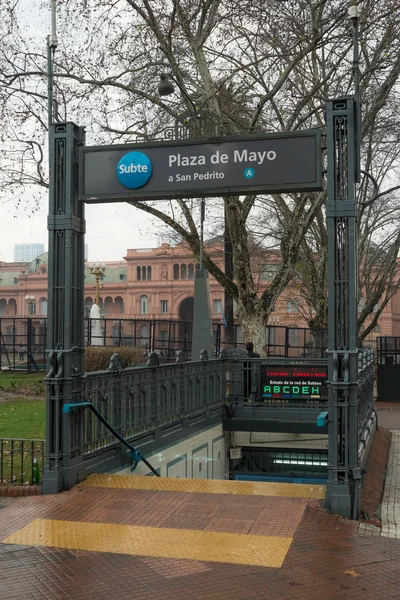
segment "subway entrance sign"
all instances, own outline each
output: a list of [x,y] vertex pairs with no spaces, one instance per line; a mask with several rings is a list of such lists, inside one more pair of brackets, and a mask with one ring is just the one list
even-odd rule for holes
[[322,189],[322,168],[321,133],[319,129],[292,132],[186,140],[181,142],[161,142],[107,146],[85,147],[80,148],[80,199],[88,203],[95,203],[115,201],[154,200],[195,197],[209,197],[245,194],[274,193],[302,191],[316,191]]
[[311,400],[327,399],[327,367],[323,366],[293,365],[280,365],[260,364],[260,395],[264,398]]

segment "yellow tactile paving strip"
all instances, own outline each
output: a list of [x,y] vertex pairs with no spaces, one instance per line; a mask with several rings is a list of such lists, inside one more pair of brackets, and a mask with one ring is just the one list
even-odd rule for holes
[[105,524],[71,521],[37,519],[5,539],[1,543],[34,546],[43,546],[70,549],[163,558],[188,559],[193,560],[280,568],[291,544],[292,538],[224,533],[192,530],[159,528],[112,524]]
[[90,487],[119,488],[148,490],[186,492],[216,494],[233,494],[301,498],[324,499],[326,487],[321,485],[296,484],[284,483],[219,480],[163,478],[140,476],[95,474],[90,476],[79,486]]

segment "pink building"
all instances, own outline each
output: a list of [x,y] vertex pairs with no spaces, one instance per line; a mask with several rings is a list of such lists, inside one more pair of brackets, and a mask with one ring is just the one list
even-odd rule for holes
[[[198,266],[190,251],[182,244],[172,246],[164,243],[159,248],[139,249],[129,249],[122,262],[106,262],[105,274],[100,283],[100,311],[106,318],[158,319],[191,321],[193,312],[194,282],[195,271]],[[48,275],[47,252],[30,263],[10,263],[0,262],[0,317],[36,315],[38,317],[47,315],[47,279]],[[289,286],[280,297],[269,320],[270,325],[284,325],[294,327],[307,327],[301,312],[301,299],[296,297],[295,287]],[[372,340],[378,335],[400,335],[400,294],[396,294],[381,315],[375,332],[368,337]],[[257,257],[258,264],[254,266],[261,292],[275,274],[277,257],[271,254]],[[210,275],[211,310],[214,322],[221,323],[224,297],[222,286]],[[85,274],[85,304],[89,310],[96,297],[96,284],[95,277],[86,265]],[[217,240],[213,240],[213,245],[206,249],[220,268],[224,269],[223,245]]]

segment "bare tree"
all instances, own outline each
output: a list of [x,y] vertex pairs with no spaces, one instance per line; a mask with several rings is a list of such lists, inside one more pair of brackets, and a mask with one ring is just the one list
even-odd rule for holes
[[[86,126],[91,143],[125,142],[160,138],[174,119],[184,120],[183,114],[192,111],[191,99],[200,111],[211,111],[222,119],[222,133],[231,134],[257,131],[284,131],[324,126],[323,108],[325,99],[349,93],[352,34],[346,15],[347,0],[299,0],[295,3],[272,0],[86,0],[64,0],[59,2],[59,19],[62,36],[55,58],[55,112],[61,120],[72,119]],[[252,338],[260,351],[264,347],[264,324],[276,300],[291,279],[307,235],[318,228],[314,223],[321,218],[326,192],[316,194],[276,195],[258,203],[254,196],[225,198],[224,208],[231,241],[235,278],[226,274],[205,254],[205,266],[236,301],[246,337]],[[0,187],[8,193],[14,188],[18,194],[26,185],[46,187],[46,55],[26,34],[19,4],[4,0],[0,9],[0,92],[3,138],[21,158],[7,174],[7,168],[16,159],[6,151],[2,156]],[[361,17],[364,105],[363,135],[365,139],[395,98],[399,69],[399,9],[395,0],[381,0],[378,9],[372,0],[364,0]],[[248,233],[249,222],[256,215],[259,222],[264,214],[279,224],[281,264],[267,290],[260,294],[253,275]],[[181,200],[170,203],[134,202],[135,206],[160,220],[184,240],[196,256],[199,252],[199,236],[190,202]],[[161,72],[171,72],[185,93],[165,102],[161,101],[155,90]],[[306,257],[312,279],[310,259]]]

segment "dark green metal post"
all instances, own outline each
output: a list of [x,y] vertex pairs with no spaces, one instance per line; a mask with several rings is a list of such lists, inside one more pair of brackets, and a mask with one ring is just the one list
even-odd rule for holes
[[329,433],[328,482],[326,505],[332,512],[350,518],[358,518],[361,475],[358,452],[359,433],[357,396],[358,384],[357,313],[357,233],[356,182],[359,176],[358,165],[359,142],[357,133],[358,125],[357,103],[355,97],[343,97],[328,102],[326,106],[328,158],[328,190],[327,211],[328,233],[328,377]]
[[84,204],[78,200],[78,148],[84,144],[84,129],[72,123],[61,123],[50,125],[49,143],[50,169],[48,226],[49,234],[48,320],[47,337],[48,371],[46,378],[46,460],[43,479],[43,493],[55,493],[69,488],[80,479],[81,451],[80,411],[69,421],[63,420],[63,405],[81,401],[81,378],[84,374],[83,357],[84,335],[84,237],[85,228]]

